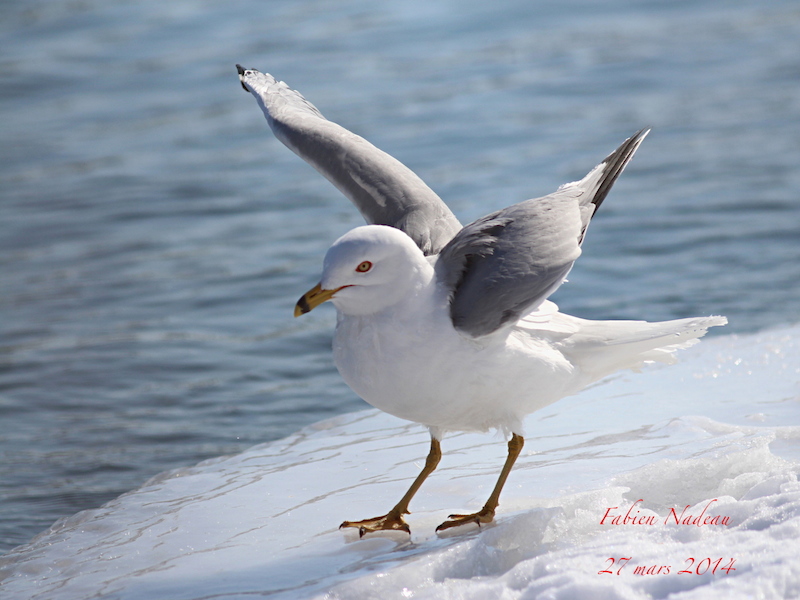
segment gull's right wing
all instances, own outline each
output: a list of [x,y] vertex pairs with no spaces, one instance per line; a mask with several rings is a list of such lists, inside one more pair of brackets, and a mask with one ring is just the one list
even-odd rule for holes
[[411,170],[394,158],[374,146],[363,138],[324,118],[320,111],[301,95],[270,75],[236,65],[244,90],[251,92],[258,102],[275,136],[290,149],[310,164],[330,181],[354,203],[368,223],[388,225],[400,229],[410,236],[426,255],[437,254],[455,235],[461,228],[461,224],[442,200]]

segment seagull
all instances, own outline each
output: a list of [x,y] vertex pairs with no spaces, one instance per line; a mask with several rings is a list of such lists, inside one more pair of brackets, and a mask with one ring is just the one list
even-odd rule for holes
[[507,478],[523,447],[523,417],[621,369],[637,369],[649,362],[673,363],[675,351],[697,342],[710,327],[727,324],[723,316],[687,318],[662,322],[588,320],[561,313],[549,297],[565,280],[580,252],[589,222],[650,130],[639,130],[579,181],[564,184],[551,194],[512,205],[462,226],[444,202],[410,169],[363,138],[330,121],[304,97],[270,75],[236,65],[242,86],[256,98],[276,138],[314,167],[354,203],[369,224],[353,229],[334,242],[324,258],[321,282],[298,300],[294,314],[300,316],[329,300],[338,311],[333,341],[334,362],[346,383],[369,404],[392,415],[427,426],[432,440],[424,467],[401,500],[383,516],[342,523],[341,528],[356,528],[360,536],[378,531],[411,531],[405,520],[411,500],[441,460],[441,439],[446,432],[500,430],[508,439],[508,454],[493,491],[480,511],[452,515],[435,530],[492,522]]

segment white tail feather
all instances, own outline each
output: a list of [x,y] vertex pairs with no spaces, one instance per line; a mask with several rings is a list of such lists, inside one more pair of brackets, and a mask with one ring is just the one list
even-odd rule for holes
[[[576,331],[559,342],[560,349],[593,381],[601,378],[620,369],[638,369],[648,362],[675,363],[675,351],[694,345],[711,327],[725,325],[727,321],[726,317],[712,316],[651,323],[639,321],[582,321]],[[597,352],[602,345],[603,351]]]

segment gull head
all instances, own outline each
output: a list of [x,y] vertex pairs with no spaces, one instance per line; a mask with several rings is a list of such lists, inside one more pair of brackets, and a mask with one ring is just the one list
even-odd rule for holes
[[341,313],[348,315],[367,315],[376,313],[396,304],[431,281],[434,272],[427,259],[409,236],[397,229],[382,225],[367,225],[352,230],[337,240],[328,251],[324,260],[322,277],[320,283],[300,298],[295,308],[295,316],[303,315],[329,299]]

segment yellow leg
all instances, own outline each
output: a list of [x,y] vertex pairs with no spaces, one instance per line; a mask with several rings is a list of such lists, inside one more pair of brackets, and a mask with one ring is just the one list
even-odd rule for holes
[[499,497],[508,476],[524,445],[524,438],[514,433],[511,439],[508,443],[508,456],[495,486],[489,498],[484,506],[480,511],[470,514],[458,514],[450,515],[448,520],[437,527],[435,531],[440,531],[465,524],[476,523],[480,526],[481,523],[488,523],[492,521],[494,517],[495,511],[499,504]]
[[440,442],[432,436],[430,450],[423,469],[412,484],[410,488],[397,504],[384,516],[354,522],[346,521],[341,524],[339,528],[354,527],[359,528],[359,536],[363,537],[364,533],[386,530],[400,530],[410,533],[410,529],[403,518],[403,514],[409,514],[408,505],[425,480],[436,468],[441,458]]

